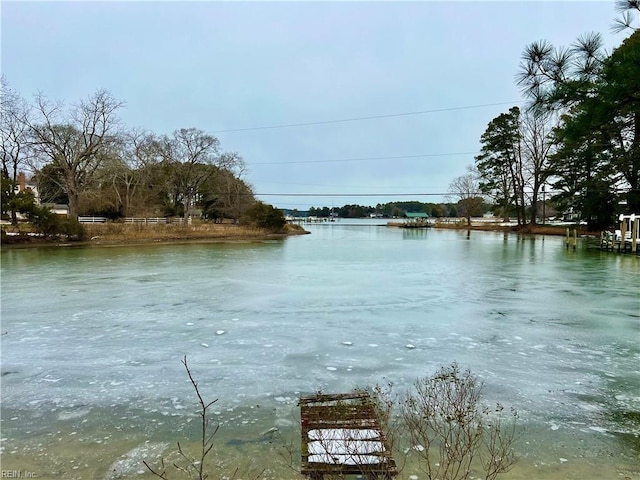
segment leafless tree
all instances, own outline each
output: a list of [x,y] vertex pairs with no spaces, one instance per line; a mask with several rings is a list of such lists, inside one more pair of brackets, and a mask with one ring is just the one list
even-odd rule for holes
[[220,160],[219,140],[215,137],[195,128],[185,128],[174,131],[172,135],[162,137],[160,141],[160,149],[163,160],[172,167],[171,184],[173,191],[173,197],[174,205],[182,204],[184,208],[183,218],[188,219],[196,196],[200,187],[210,178],[211,169],[205,168],[206,165],[215,164]]
[[[0,79],[0,153],[2,163],[2,175],[16,185],[19,171],[27,166],[28,161],[32,158],[33,154],[28,135],[28,121],[30,113],[30,107],[22,97],[10,87],[5,77]],[[11,210],[12,223],[17,224],[16,210],[13,206]]]
[[123,102],[116,100],[107,90],[100,90],[66,110],[61,102],[51,102],[40,93],[35,96],[35,116],[29,123],[29,132],[36,150],[53,165],[60,174],[62,185],[69,198],[69,214],[72,218],[78,215],[80,206],[79,201],[81,193],[91,185],[94,175],[106,157],[108,151],[118,139],[118,121],[115,113],[123,106]]
[[219,164],[221,169],[221,175],[216,182],[216,187],[219,191],[223,206],[222,209],[225,214],[237,221],[253,202],[253,196],[251,188],[244,180],[247,170],[246,164],[241,156],[236,152],[226,152],[221,155]]
[[150,184],[154,169],[162,160],[159,138],[150,132],[137,128],[132,128],[122,135],[119,152],[107,172],[112,190],[125,216],[132,216],[137,208],[144,208],[146,191],[142,192],[142,187]]
[[467,219],[467,225],[471,226],[471,216],[483,213],[481,209],[483,200],[480,193],[479,178],[477,173],[472,167],[468,167],[467,173],[455,178],[450,184],[448,190],[449,196],[458,203],[459,213]]
[[[550,111],[527,110],[521,117],[521,144],[523,152],[523,167],[524,171],[522,177],[525,181],[526,189],[522,190],[530,195],[529,205],[536,206],[541,189],[550,174],[549,167],[550,155],[554,147],[552,136],[552,130],[555,125],[555,114]],[[531,224],[536,224],[536,214],[534,208],[531,215]]]

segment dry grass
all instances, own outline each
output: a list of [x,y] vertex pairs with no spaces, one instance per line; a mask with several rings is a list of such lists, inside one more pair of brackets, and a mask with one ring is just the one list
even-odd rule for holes
[[224,224],[202,223],[189,225],[173,224],[160,224],[154,225],[111,223],[104,224],[86,224],[87,236],[91,243],[136,243],[202,240],[249,240],[269,238],[276,238],[288,235],[308,233],[297,226],[287,226],[283,232],[276,233],[263,229],[233,224]]

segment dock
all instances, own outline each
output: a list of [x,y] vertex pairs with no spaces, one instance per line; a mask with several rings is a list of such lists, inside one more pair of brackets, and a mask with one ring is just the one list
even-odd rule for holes
[[640,243],[640,216],[635,214],[625,215],[621,214],[619,217],[620,224],[620,228],[613,231],[603,231],[601,235],[600,245],[601,249],[609,251],[616,251],[619,253],[628,253],[639,254],[638,246]]

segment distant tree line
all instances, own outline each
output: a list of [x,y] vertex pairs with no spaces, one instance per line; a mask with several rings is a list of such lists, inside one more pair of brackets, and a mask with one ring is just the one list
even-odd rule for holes
[[495,204],[497,215],[516,215],[519,224],[535,224],[540,216],[540,197],[550,193],[550,200],[563,212],[595,229],[610,226],[619,211],[640,212],[640,32],[634,24],[640,10],[640,2],[633,0],[619,0],[615,4],[622,16],[616,21],[614,31],[631,31],[630,35],[610,54],[604,51],[600,34],[583,35],[569,48],[557,47],[545,41],[534,42],[524,49],[516,80],[528,102],[523,109],[515,106],[493,119],[481,137],[481,152],[468,172],[452,182],[449,192],[461,201],[480,192]]
[[[491,210],[491,205],[485,202],[482,196],[474,195],[474,208],[469,208],[464,201],[460,201],[451,203],[436,203],[415,201],[379,203],[375,206],[349,205],[345,205],[341,207],[311,207],[307,213],[310,216],[325,218],[332,216],[343,218],[362,218],[374,215],[381,216],[387,218],[405,218],[407,213],[425,213],[432,217],[458,217],[459,215],[466,216],[467,212],[471,216],[475,216],[482,215]],[[290,211],[293,215],[297,215],[297,211]]]
[[41,203],[60,203],[68,205],[70,219],[85,215],[105,216],[112,219],[136,216],[180,216],[186,218],[195,214],[214,221],[224,218],[238,220],[256,203],[251,186],[243,179],[247,167],[239,153],[224,151],[216,137],[196,128],[180,128],[169,134],[158,134],[138,128],[125,128],[116,115],[124,104],[106,91],[100,90],[73,105],[52,101],[41,94],[35,95],[31,104],[14,92],[3,77],[2,83],[0,131],[2,170],[2,215],[16,223],[18,210],[33,214],[34,207],[28,193],[16,193],[19,172],[27,170],[32,173],[29,183],[35,184]]

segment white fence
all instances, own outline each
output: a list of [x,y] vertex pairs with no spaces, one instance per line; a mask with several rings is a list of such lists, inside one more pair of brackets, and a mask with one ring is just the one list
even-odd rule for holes
[[106,223],[107,219],[106,217],[98,216],[78,216],[78,222],[83,223]]
[[[169,218],[161,217],[139,218],[129,217],[122,220],[125,224],[141,224],[145,225],[168,224],[180,224],[184,223],[184,218]],[[81,223],[107,223],[107,217],[99,216],[79,216],[77,220]],[[190,217],[187,223],[191,223]]]
[[[162,217],[140,218],[129,217],[123,219],[124,223],[131,224],[147,224],[151,225],[156,224],[180,224],[184,223],[184,219],[178,217],[170,218]],[[191,219],[189,218],[188,222],[191,223]]]

